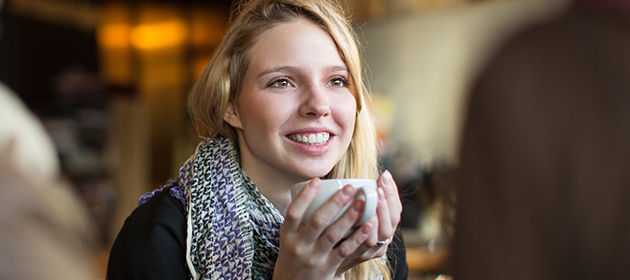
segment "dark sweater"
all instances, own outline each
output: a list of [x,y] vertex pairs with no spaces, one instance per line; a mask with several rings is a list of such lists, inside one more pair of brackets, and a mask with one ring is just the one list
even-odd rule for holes
[[[162,191],[144,204],[135,209],[125,222],[112,248],[108,266],[107,279],[117,280],[128,279],[189,279],[190,275],[186,263],[185,255],[186,247],[186,212],[181,202],[170,195],[168,191]],[[401,235],[398,231],[387,253],[390,264],[393,270],[393,279],[407,279],[408,271],[403,240]]]

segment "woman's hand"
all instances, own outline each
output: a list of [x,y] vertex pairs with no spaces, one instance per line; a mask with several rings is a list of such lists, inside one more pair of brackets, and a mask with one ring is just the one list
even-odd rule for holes
[[399,196],[397,186],[392,177],[390,171],[385,171],[377,180],[378,203],[377,205],[376,216],[371,219],[368,223],[374,223],[377,228],[371,232],[367,240],[356,250],[348,257],[344,259],[342,264],[336,273],[338,276],[350,268],[362,262],[375,258],[384,256],[387,250],[389,244],[392,240],[401,217],[402,205]]
[[345,234],[358,221],[364,207],[364,200],[357,199],[340,218],[328,227],[332,219],[342,210],[344,205],[354,197],[356,190],[353,186],[347,185],[319,208],[307,222],[302,220],[304,212],[315,196],[321,186],[321,181],[316,178],[309,182],[301,192],[289,206],[280,234],[280,251],[274,269],[274,279],[331,279],[339,274],[337,272],[346,259],[350,256],[361,246],[376,229],[376,218],[364,224],[346,239],[342,241]]
[[[397,187],[390,173],[386,171],[381,175],[377,181],[378,202],[375,216],[360,227],[346,239],[342,241],[344,235],[359,219],[365,202],[361,200],[354,201],[351,207],[330,227],[325,228],[349,200],[353,199],[356,191],[352,186],[346,186],[315,212],[309,221],[302,221],[302,216],[322,184],[319,179],[312,179],[289,207],[281,230],[280,251],[274,270],[274,279],[330,279],[341,276],[348,269],[365,261],[384,255],[399,222],[402,208],[398,194]],[[379,240],[385,242],[380,244]]]

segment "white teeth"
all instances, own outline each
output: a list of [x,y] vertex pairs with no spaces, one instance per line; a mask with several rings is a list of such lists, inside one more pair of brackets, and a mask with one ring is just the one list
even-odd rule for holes
[[306,144],[315,145],[320,145],[325,143],[329,140],[330,136],[330,134],[325,132],[321,133],[319,133],[313,134],[313,133],[306,135],[300,135],[298,134],[290,135],[289,138],[295,141]]

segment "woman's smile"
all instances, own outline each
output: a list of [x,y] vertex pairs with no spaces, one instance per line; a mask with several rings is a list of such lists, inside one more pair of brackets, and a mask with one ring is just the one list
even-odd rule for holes
[[313,133],[293,134],[289,135],[288,138],[294,141],[302,144],[311,145],[322,145],[326,143],[327,143],[330,138],[330,134],[327,132],[322,132],[318,133]]
[[334,140],[335,136],[327,131],[315,130],[312,132],[298,132],[290,134],[286,137],[294,148],[308,156],[319,156],[324,154],[329,151],[332,145],[331,144]]

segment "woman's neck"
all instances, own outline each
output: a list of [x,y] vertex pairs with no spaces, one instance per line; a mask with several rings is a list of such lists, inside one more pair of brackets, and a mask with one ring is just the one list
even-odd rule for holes
[[241,163],[244,171],[256,186],[258,189],[280,212],[284,216],[291,201],[291,194],[290,190],[292,185],[302,180],[299,179],[290,179],[282,174],[277,174],[256,168],[252,168],[245,163]]
[[255,156],[248,152],[249,150],[240,148],[245,146],[242,135],[238,136],[238,143],[240,158],[240,165],[243,170],[256,186],[258,189],[280,212],[284,216],[291,201],[291,186],[306,179],[295,175],[289,172],[285,172],[259,160],[254,160]]

